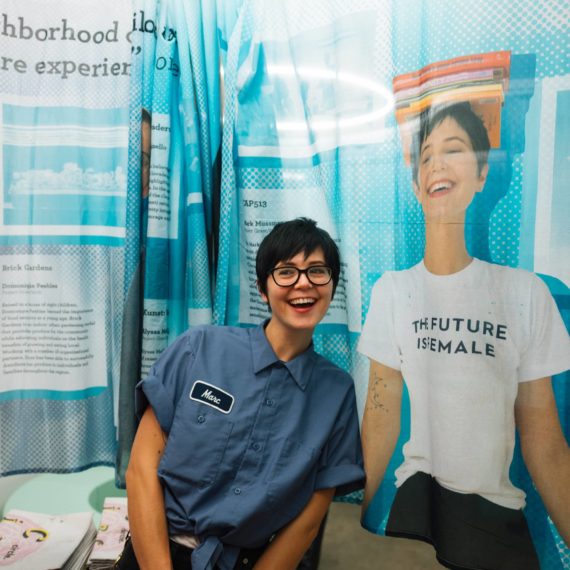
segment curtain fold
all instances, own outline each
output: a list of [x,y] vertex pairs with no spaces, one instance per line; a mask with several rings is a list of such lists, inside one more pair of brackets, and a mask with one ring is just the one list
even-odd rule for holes
[[176,0],[162,2],[142,1],[134,3],[133,70],[131,78],[131,109],[129,191],[127,239],[130,239],[126,263],[131,269],[127,299],[131,299],[123,318],[130,323],[123,333],[121,390],[117,463],[117,483],[124,487],[124,475],[136,426],[134,411],[134,387],[170,342],[189,327],[212,322],[211,272],[213,249],[212,204],[214,195],[215,161],[220,139],[218,53],[215,47],[216,13],[208,2],[184,2]]

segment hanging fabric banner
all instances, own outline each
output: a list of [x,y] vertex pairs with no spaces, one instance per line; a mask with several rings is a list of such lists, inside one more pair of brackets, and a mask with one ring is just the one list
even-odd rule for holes
[[[479,2],[476,11],[471,3],[356,2],[275,3],[245,0],[234,4],[219,34],[227,41],[220,244],[214,315],[217,323],[251,326],[267,316],[255,287],[254,256],[258,243],[276,222],[298,216],[313,217],[337,239],[343,259],[342,281],[329,314],[314,336],[317,350],[354,374],[361,412],[370,419],[369,407],[389,417],[397,440],[378,458],[377,485],[367,501],[363,525],[373,533],[427,539],[448,567],[503,567],[503,560],[512,558],[512,568],[570,568],[562,488],[551,466],[536,460],[537,441],[563,458],[570,430],[568,351],[570,261],[569,204],[565,190],[569,134],[567,94],[570,63],[564,49],[569,26],[567,1]],[[518,545],[506,550],[489,548],[468,530],[478,526],[493,543]],[[377,389],[399,386],[390,415]],[[461,538],[452,509],[467,517],[467,529]],[[372,429],[370,447],[380,449],[388,438]],[[357,348],[385,368],[373,368],[369,392],[369,361]],[[394,384],[383,383],[375,371],[394,375]],[[535,435],[549,421],[552,437]],[[452,173],[450,163],[459,157],[462,169]],[[479,544],[474,560],[465,543]],[[406,521],[400,514],[417,513],[420,520]],[[425,521],[446,520],[435,527]],[[532,418],[533,408],[546,412]],[[515,423],[521,440],[515,445]],[[383,338],[390,351],[379,346]]]
[[116,434],[113,418],[113,391],[118,385],[123,275],[124,216],[127,175],[128,119],[127,109],[130,66],[130,11],[128,2],[17,2],[3,2],[0,25],[0,136],[0,275],[1,289],[0,406],[1,474],[41,471],[73,471],[95,464],[113,464]]
[[[256,290],[254,260],[257,247],[276,222],[302,215],[314,218],[335,238],[342,252],[344,269],[334,301],[315,338],[315,344],[346,369],[352,366],[352,345],[361,326],[360,284],[357,279],[347,279],[347,275],[359,275],[358,235],[352,218],[350,201],[346,202],[340,191],[358,167],[359,157],[347,155],[339,172],[338,152],[343,153],[342,146],[350,141],[356,144],[369,142],[371,137],[384,137],[381,131],[372,134],[361,114],[369,114],[375,124],[381,125],[390,109],[391,92],[375,82],[367,61],[360,57],[361,50],[372,41],[373,27],[365,25],[366,14],[354,14],[349,7],[343,20],[331,6],[320,10],[322,27],[315,33],[312,19],[291,18],[290,5],[268,7],[260,3],[244,2],[230,38],[225,73],[225,110],[220,239],[220,259],[217,278],[216,322],[248,326],[258,323],[269,315]],[[329,118],[331,114],[344,117],[341,128]],[[336,81],[337,73],[343,81]]]
[[172,1],[163,4],[152,0],[140,0],[134,4],[132,42],[133,58],[130,109],[129,182],[127,201],[127,243],[125,264],[128,269],[122,350],[119,410],[119,444],[117,456],[117,483],[124,487],[124,476],[136,427],[134,408],[134,386],[144,377],[167,345],[190,326],[212,323],[211,281],[210,272],[213,237],[214,163],[220,140],[220,114],[218,56],[215,40],[216,19],[210,3]]

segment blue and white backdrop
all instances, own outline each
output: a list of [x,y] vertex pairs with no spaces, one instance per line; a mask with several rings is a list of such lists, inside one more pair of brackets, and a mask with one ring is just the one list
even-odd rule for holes
[[[510,51],[510,85],[501,106],[500,145],[491,151],[487,190],[475,199],[467,216],[466,235],[469,253],[484,260],[536,272],[547,284],[568,327],[570,323],[570,192],[570,61],[567,50],[570,4],[563,0],[470,1],[432,2],[425,0],[328,0],[275,2],[259,0],[169,0],[3,1],[0,18],[0,473],[69,472],[100,464],[114,464],[121,484],[135,427],[132,404],[132,389],[164,347],[187,327],[207,323],[252,326],[268,316],[256,293],[252,257],[261,239],[276,222],[300,215],[314,218],[337,239],[343,258],[342,278],[335,301],[315,337],[316,349],[353,374],[362,411],[369,364],[355,351],[374,282],[386,271],[409,268],[422,258],[424,243],[424,218],[414,195],[394,111],[393,78],[436,62],[497,51]],[[550,521],[517,452],[510,477],[527,492],[526,514],[544,569],[570,568],[570,555]],[[400,462],[409,414],[404,403],[402,437],[367,526],[382,535],[393,495],[394,467]],[[553,379],[563,430],[570,435],[570,399],[567,372]]]

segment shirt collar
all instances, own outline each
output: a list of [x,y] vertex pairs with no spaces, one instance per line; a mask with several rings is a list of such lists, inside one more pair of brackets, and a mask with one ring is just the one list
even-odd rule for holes
[[[265,335],[264,328],[268,321],[266,321],[251,331],[251,341],[253,364],[253,370],[255,374],[270,366],[281,362],[274,352]],[[312,342],[309,347],[304,352],[288,362],[282,363],[287,369],[299,387],[304,391],[312,375],[316,355]]]

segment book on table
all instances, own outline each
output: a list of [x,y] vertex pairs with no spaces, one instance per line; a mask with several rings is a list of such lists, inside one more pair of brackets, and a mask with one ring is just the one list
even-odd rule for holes
[[88,512],[58,515],[51,515],[14,509],[8,512],[0,522],[0,568],[7,568],[11,570],[80,570],[84,567],[95,540],[96,531],[92,513]]
[[107,497],[104,502],[100,523],[97,533],[94,546],[88,561],[88,570],[105,570],[111,568],[122,552],[129,532],[129,527],[127,509],[127,499],[123,497]]

